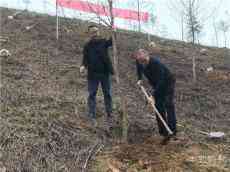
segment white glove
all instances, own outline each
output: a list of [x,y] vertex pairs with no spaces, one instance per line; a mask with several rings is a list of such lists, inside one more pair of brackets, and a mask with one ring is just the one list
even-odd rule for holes
[[142,84],[142,80],[138,80],[137,85],[141,86]]
[[85,66],[81,66],[80,69],[80,73],[84,73],[85,69]]

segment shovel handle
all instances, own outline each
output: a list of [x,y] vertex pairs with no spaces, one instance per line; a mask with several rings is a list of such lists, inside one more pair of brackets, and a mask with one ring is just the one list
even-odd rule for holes
[[[164,126],[167,130],[170,135],[174,134],[173,133],[165,121],[162,116],[157,109],[155,105],[151,100],[150,102],[154,110],[159,118],[163,124]],[[142,91],[148,100],[150,99],[150,97],[147,92],[145,88],[141,85],[140,86],[140,87]]]

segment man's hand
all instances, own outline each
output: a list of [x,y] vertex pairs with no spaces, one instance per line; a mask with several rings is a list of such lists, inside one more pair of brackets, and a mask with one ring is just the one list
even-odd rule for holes
[[137,85],[141,86],[142,84],[142,80],[138,80]]
[[81,66],[80,69],[80,73],[84,73],[85,71],[85,66]]
[[149,102],[155,105],[155,98],[152,96],[151,95],[148,99]]

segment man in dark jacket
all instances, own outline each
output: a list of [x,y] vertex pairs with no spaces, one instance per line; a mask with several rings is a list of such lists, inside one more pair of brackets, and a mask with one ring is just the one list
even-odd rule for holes
[[[173,75],[165,65],[160,62],[157,55],[150,56],[148,51],[140,48],[134,56],[136,60],[138,79],[138,84],[140,85],[142,81],[143,75],[143,73],[148,80],[153,89],[152,92],[153,99],[156,106],[156,107],[172,131],[175,136],[176,134],[176,119],[174,101],[174,97],[175,79]],[[168,133],[166,129],[163,124],[157,116],[157,121],[160,135],[161,135],[167,138],[168,137]],[[166,115],[166,111],[167,113],[167,118]]]
[[89,115],[93,120],[94,124],[96,124],[96,96],[99,84],[101,84],[102,90],[104,95],[105,109],[106,107],[107,117],[109,118],[111,117],[112,109],[112,104],[111,81],[111,76],[113,73],[113,69],[111,61],[109,57],[108,50],[108,48],[112,46],[112,39],[107,40],[100,37],[99,28],[93,25],[88,27],[88,31],[91,36],[91,39],[85,45],[83,51],[83,58],[82,65],[80,69],[81,74],[86,68],[88,71],[88,77],[87,75],[88,83],[88,90],[89,94],[88,101]]

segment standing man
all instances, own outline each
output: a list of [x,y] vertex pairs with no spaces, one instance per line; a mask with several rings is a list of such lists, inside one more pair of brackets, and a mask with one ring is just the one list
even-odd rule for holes
[[[173,75],[165,65],[160,62],[157,55],[150,56],[148,51],[144,49],[139,49],[133,57],[136,59],[137,68],[138,80],[138,84],[139,86],[142,82],[143,74],[145,75],[153,89],[151,94],[157,109],[159,111],[163,118],[166,122],[173,133],[173,135],[176,135],[176,118],[174,102],[175,79]],[[166,129],[163,124],[157,116],[157,121],[159,130],[159,134],[165,138],[167,140],[169,139],[169,135]],[[157,47],[152,48],[153,53],[158,51]],[[167,113],[167,118],[166,115],[166,111]]]
[[82,64],[80,68],[80,72],[83,73],[87,68],[88,72],[88,77],[87,75],[88,83],[88,93],[89,91],[88,102],[89,116],[93,121],[94,125],[96,125],[96,96],[99,84],[101,84],[102,90],[103,91],[105,107],[107,115],[107,120],[111,120],[112,110],[112,104],[111,81],[111,75],[113,74],[113,70],[112,63],[109,56],[108,52],[108,48],[112,46],[112,37],[108,40],[104,39],[100,37],[99,29],[96,25],[92,25],[88,27],[88,32],[90,35],[90,39],[85,45],[83,51],[83,59]]

